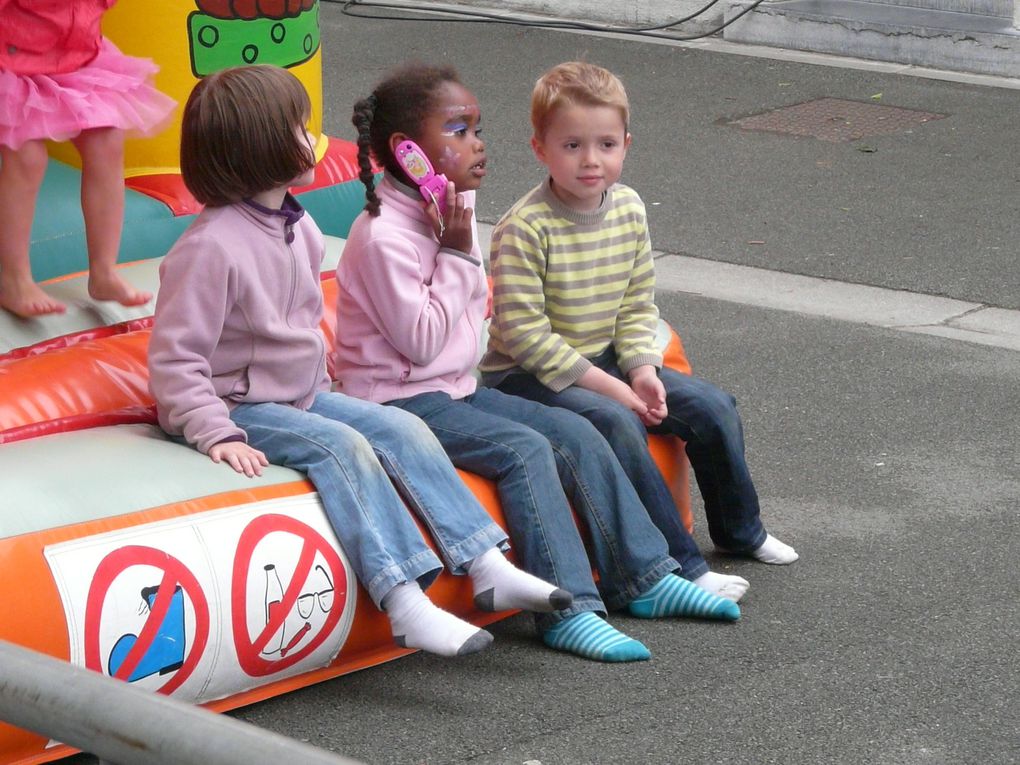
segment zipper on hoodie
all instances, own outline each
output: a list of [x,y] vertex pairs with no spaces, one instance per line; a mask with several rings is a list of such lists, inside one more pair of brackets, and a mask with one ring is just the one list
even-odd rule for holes
[[[298,276],[298,261],[293,245],[294,238],[293,224],[286,224],[285,229],[285,246],[290,256],[289,260],[290,268],[290,289],[286,315],[288,326],[292,327],[290,320],[293,313],[296,296]],[[326,369],[325,356],[325,343],[318,326],[305,330],[312,333],[318,342],[320,350],[318,368],[324,370]],[[303,398],[313,394],[319,381],[317,374]]]

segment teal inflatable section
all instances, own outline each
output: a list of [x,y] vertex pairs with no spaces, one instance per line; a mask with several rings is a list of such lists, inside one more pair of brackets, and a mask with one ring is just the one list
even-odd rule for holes
[[[37,202],[37,207],[32,229],[31,256],[33,276],[38,282],[88,270],[88,265],[84,225],[80,204],[80,170],[51,158]],[[160,201],[131,189],[125,189],[125,213],[119,262],[125,263],[164,256],[195,216],[175,216],[169,207]],[[358,179],[354,179],[299,194],[300,201],[326,235],[345,238],[354,219],[364,206],[364,187]]]
[[[325,235],[346,239],[353,221],[365,206],[365,187],[360,180],[355,179],[299,194],[298,199],[315,221]],[[383,176],[378,174],[377,181]]]
[[[32,230],[31,257],[33,276],[38,281],[86,270],[88,266],[84,225],[80,203],[80,170],[51,159],[38,198]],[[163,255],[186,226],[188,221],[176,218],[164,203],[127,189],[120,261],[124,262]]]

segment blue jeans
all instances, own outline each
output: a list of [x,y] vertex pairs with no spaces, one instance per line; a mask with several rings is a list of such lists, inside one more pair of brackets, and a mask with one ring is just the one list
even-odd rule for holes
[[357,575],[377,606],[391,588],[405,581],[418,581],[424,589],[434,580],[443,566],[422,537],[401,497],[424,522],[452,572],[463,575],[465,564],[492,547],[504,545],[507,537],[467,489],[434,436],[420,420],[401,411],[336,393],[320,392],[307,411],[277,403],[240,404],[231,413],[232,420],[246,432],[249,445],[265,453],[268,461],[306,473],[318,492],[326,514]]
[[[608,397],[574,385],[556,394],[530,374],[506,375],[499,384],[500,390],[579,413],[594,424],[610,444],[656,525],[667,539],[671,554],[682,564],[684,577],[695,578],[708,569],[695,543],[683,525],[671,494],[647,448],[647,433],[674,434],[686,442],[686,451],[704,502],[710,536],[716,545],[739,553],[755,549],[763,543],[767,534],[760,520],[760,504],[745,460],[743,428],[733,396],[704,380],[665,367],[658,373],[665,387],[668,415],[661,425],[648,429],[632,411]],[[609,374],[626,381],[618,366],[613,346],[591,361]]]
[[[539,629],[546,629],[569,616],[586,611],[606,612],[603,600],[611,608],[619,608],[653,586],[668,573],[681,568],[669,555],[666,541],[649,518],[609,446],[586,420],[564,410],[551,408],[492,389],[481,388],[468,397],[454,401],[447,393],[434,392],[389,402],[421,417],[430,427],[456,466],[494,481],[518,559],[525,570],[574,594],[572,607],[551,615],[536,615]],[[568,497],[589,532],[592,555],[600,575],[600,589],[595,586],[582,539],[573,519]]]

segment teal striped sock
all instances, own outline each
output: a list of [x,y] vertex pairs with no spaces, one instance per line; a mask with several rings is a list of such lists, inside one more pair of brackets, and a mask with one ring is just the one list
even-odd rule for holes
[[628,610],[634,616],[642,618],[652,618],[678,616],[687,616],[728,620],[737,620],[740,616],[739,606],[733,601],[716,596],[687,580],[673,574],[668,574],[649,590],[628,604]]
[[617,630],[593,612],[582,612],[562,621],[543,634],[543,640],[548,647],[598,661],[613,662],[641,661],[650,659],[651,655],[647,648],[640,642],[629,637]]

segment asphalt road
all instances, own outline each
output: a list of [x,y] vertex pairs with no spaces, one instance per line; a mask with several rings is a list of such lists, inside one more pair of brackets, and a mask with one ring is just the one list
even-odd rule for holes
[[[1013,351],[669,291],[658,295],[663,315],[680,330],[696,372],[736,394],[744,417],[749,457],[769,528],[800,551],[801,561],[784,568],[709,556],[714,567],[741,574],[752,582],[738,624],[641,620],[615,615],[614,622],[651,647],[653,661],[620,666],[596,664],[543,649],[524,615],[495,625],[496,644],[485,653],[455,662],[418,654],[237,711],[236,717],[373,764],[548,765],[678,763],[877,763],[893,765],[1020,762],[1017,571],[1020,474],[1018,409],[1020,354]],[[478,217],[489,223],[542,177],[528,150],[527,100],[534,77],[555,62],[581,56],[619,72],[631,92],[634,140],[624,176],[649,204],[654,244],[665,260],[676,254],[961,299],[1009,309],[1020,309],[1020,278],[1015,263],[1020,175],[1015,146],[1019,91],[598,37],[499,26],[354,20],[323,4],[325,129],[351,139],[350,108],[392,65],[407,59],[438,59],[456,65],[481,102],[491,170],[479,198]],[[736,129],[727,121],[824,97],[944,114],[901,132],[841,143]],[[712,549],[696,505],[696,536],[706,551]]]

